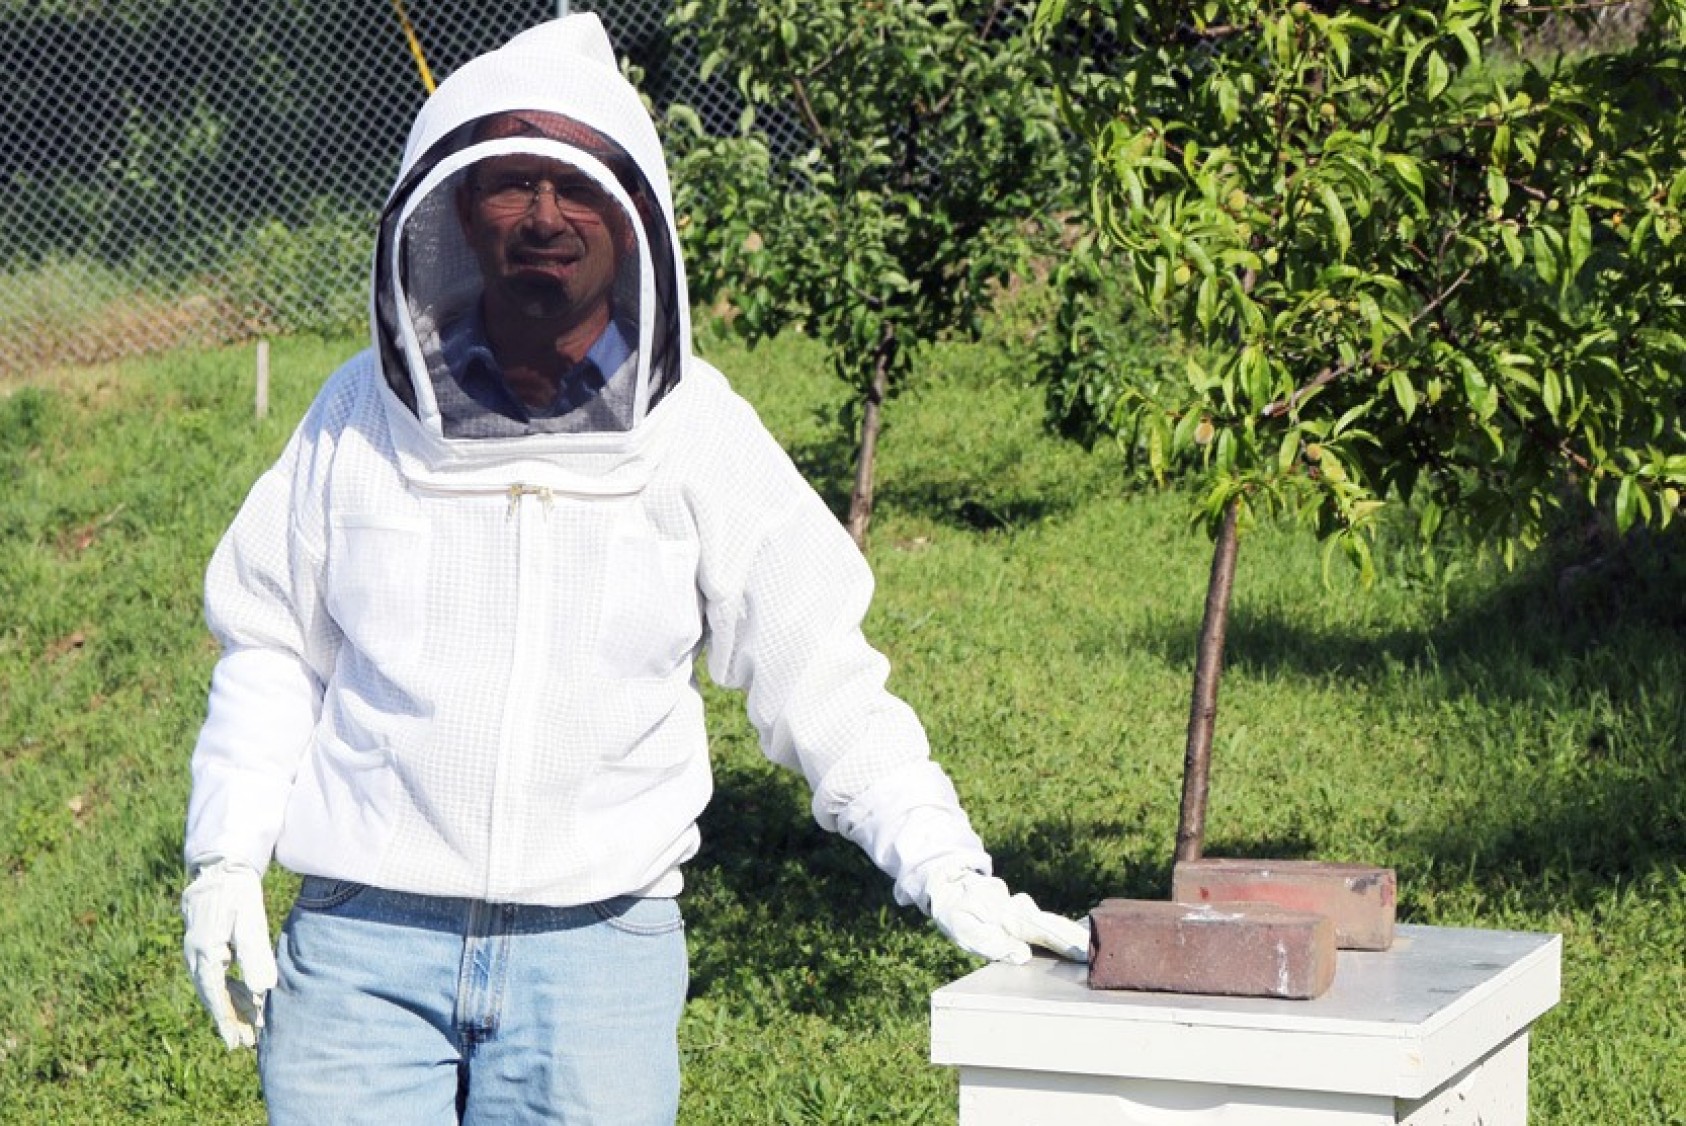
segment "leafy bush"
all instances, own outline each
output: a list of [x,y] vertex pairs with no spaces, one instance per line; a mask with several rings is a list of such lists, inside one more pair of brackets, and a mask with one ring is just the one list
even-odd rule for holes
[[1168,452],[1155,443],[1159,430],[1136,425],[1135,410],[1140,403],[1162,401],[1181,375],[1177,349],[1167,331],[1153,317],[1134,290],[1124,269],[1084,241],[1054,266],[1049,279],[1048,325],[1036,338],[1035,359],[1038,378],[1046,390],[1047,421],[1055,432],[1088,446],[1110,435],[1121,442],[1135,464],[1162,465]]
[[[695,37],[704,78],[718,71],[733,78],[747,101],[745,136],[693,144],[675,169],[681,210],[692,214],[688,246],[705,295],[730,290],[736,330],[753,342],[795,326],[826,344],[834,373],[854,390],[859,458],[848,523],[857,542],[863,542],[872,507],[873,461],[883,404],[908,380],[924,347],[948,334],[974,332],[997,284],[1023,264],[1037,220],[1067,203],[1067,146],[1059,136],[1051,93],[1034,81],[1037,55],[1025,32],[1027,3],[858,4],[841,0],[689,0],[675,9],[673,24]],[[782,144],[776,161],[766,140],[747,134],[758,113],[780,114],[799,138]]]
[[335,207],[329,200],[315,200],[303,225],[291,226],[273,218],[248,231],[227,263],[228,297],[256,333],[286,333],[306,331],[338,332],[357,327],[367,319],[376,214]]

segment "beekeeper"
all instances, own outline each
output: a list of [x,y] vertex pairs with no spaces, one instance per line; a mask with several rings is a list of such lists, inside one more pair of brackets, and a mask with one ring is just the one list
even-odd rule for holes
[[[872,578],[845,532],[722,375],[691,353],[688,305],[661,145],[596,16],[574,15],[542,25],[460,68],[428,100],[415,123],[377,236],[371,348],[332,375],[277,462],[255,485],[208,567],[205,613],[222,649],[194,756],[186,834],[185,953],[197,990],[229,1047],[255,1044],[271,1121],[673,1123],[679,1088],[676,1030],[688,977],[678,896],[712,786],[694,657],[717,683],[742,690],[767,757],[805,774],[817,823],[854,841],[957,944],[986,958],[1025,961],[1032,942],[1074,959],[1086,956],[1087,929],[1007,892],[908,706],[885,690],[887,663],[861,636]],[[259,880],[272,857],[304,880],[273,951]]]

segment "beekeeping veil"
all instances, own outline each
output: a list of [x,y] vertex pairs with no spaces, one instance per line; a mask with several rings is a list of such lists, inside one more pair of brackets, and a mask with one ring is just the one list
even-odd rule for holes
[[[467,63],[443,82],[420,111],[407,144],[401,172],[381,218],[374,275],[374,330],[387,383],[425,431],[450,448],[482,440],[636,431],[680,378],[689,329],[665,163],[653,124],[633,87],[621,76],[608,38],[595,14],[579,14],[548,22]],[[532,408],[503,387],[498,325],[490,322],[488,288],[513,275],[536,293],[578,267],[587,242],[579,231],[534,233],[518,228],[540,210],[563,207],[566,190],[571,211],[552,227],[577,223],[613,245],[601,288],[607,291],[610,325],[552,403]],[[475,227],[476,207],[488,197],[500,202],[509,230],[491,237]],[[498,274],[500,252],[515,268]]]

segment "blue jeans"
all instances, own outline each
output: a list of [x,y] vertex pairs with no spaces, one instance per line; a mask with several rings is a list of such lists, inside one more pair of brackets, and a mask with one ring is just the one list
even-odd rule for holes
[[398,893],[308,876],[284,925],[278,949],[279,983],[268,997],[258,1059],[265,1100],[273,1126],[334,1124],[557,1123],[573,1126],[673,1126],[679,1090],[677,1026],[689,978],[682,920],[675,900],[625,897],[571,908],[543,908]]

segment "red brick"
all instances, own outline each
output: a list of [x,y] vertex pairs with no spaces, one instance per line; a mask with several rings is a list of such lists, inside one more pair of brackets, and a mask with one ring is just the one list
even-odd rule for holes
[[1397,891],[1393,869],[1350,864],[1297,860],[1202,859],[1178,863],[1173,870],[1172,900],[1185,903],[1232,902],[1259,902],[1328,915],[1334,920],[1337,946],[1342,949],[1387,950],[1394,937]]
[[1091,988],[1305,999],[1323,994],[1334,978],[1336,959],[1333,922],[1326,916],[1259,903],[1193,905],[1162,901],[1106,899],[1090,912],[1092,931],[1088,982]]

